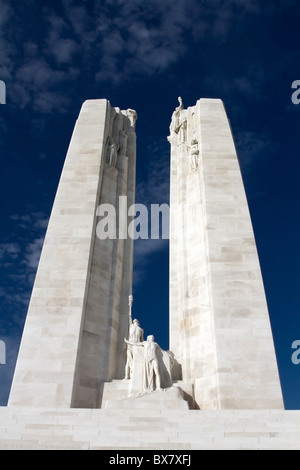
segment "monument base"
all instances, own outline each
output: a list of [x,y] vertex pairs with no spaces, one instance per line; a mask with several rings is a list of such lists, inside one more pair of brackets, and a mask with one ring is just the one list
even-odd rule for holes
[[170,387],[165,388],[149,393],[144,393],[142,392],[132,395],[131,390],[131,380],[112,380],[114,381],[105,383],[103,389],[102,401],[99,405],[99,408],[104,408],[117,407],[121,408],[126,407],[130,408],[135,407],[144,406],[148,408],[158,408],[163,407],[172,408],[183,407],[186,409],[195,409],[195,402],[193,396],[193,386],[182,381],[177,381]]
[[150,409],[145,408],[115,409],[49,408],[11,407],[0,407],[0,450],[166,450],[300,450],[300,411],[268,410],[197,410],[156,408]]
[[182,409],[186,410],[189,409],[188,401],[185,400],[183,391],[180,387],[173,385],[174,386],[165,389],[161,389],[150,393],[143,393],[138,395],[134,397],[125,398],[117,400],[110,399],[106,401],[105,406],[106,409],[111,409],[109,408],[124,410],[125,409],[139,408],[140,409],[151,409],[151,410],[164,408],[173,409]]

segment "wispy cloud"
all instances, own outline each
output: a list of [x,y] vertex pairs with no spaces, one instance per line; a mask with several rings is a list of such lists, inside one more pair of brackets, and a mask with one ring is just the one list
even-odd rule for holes
[[136,200],[138,203],[142,203],[148,206],[155,204],[169,203],[170,177],[170,148],[167,141],[157,140],[154,136],[149,143],[144,145],[140,152],[139,157],[140,161],[146,161],[147,174],[143,174],[143,177],[141,181],[137,183],[136,192]]
[[[18,250],[18,255],[21,255],[21,266],[25,267],[26,277],[34,275],[37,269],[45,235],[45,231],[47,227],[49,218],[41,211],[36,211],[31,213],[19,215],[15,214],[11,216],[11,219],[15,221],[19,228],[25,229],[25,232],[30,233],[32,238],[29,241],[23,240],[17,244]],[[22,244],[22,253],[20,248]]]
[[5,406],[7,402],[14,371],[22,332],[38,262],[42,246],[48,219],[45,214],[40,211],[35,211],[25,214],[15,214],[11,216],[11,221],[15,227],[12,231],[12,235],[10,240],[6,240],[0,244],[1,279],[0,294],[0,339],[5,342],[6,348],[6,364],[0,366],[0,405]]
[[[138,182],[136,189],[136,202],[146,205],[148,210],[149,234],[149,238],[151,235],[151,204],[169,204],[170,176],[170,150],[168,142],[164,142],[157,140],[151,138],[149,143],[143,147],[141,158],[147,160],[147,172],[143,175],[143,179]],[[139,239],[135,240],[134,247],[134,286],[136,287],[145,280],[152,257],[168,249],[169,243],[168,239]]]
[[[0,0],[0,79],[9,80],[9,99],[21,107],[31,106],[36,110],[44,113],[65,112],[71,104],[69,94],[64,91],[78,80],[83,84],[84,76],[93,77],[98,86],[104,82],[117,83],[143,75],[150,76],[167,70],[171,65],[177,63],[189,49],[190,41],[198,41],[210,37],[225,40],[231,29],[234,20],[248,14],[254,15],[259,13],[259,2],[254,0],[247,2],[236,0],[225,2],[218,0],[207,2],[162,0],[150,0],[144,3],[139,0],[116,1],[94,1],[92,7],[89,3],[79,5],[70,0],[64,0],[59,7],[53,6],[41,6],[26,10],[19,4],[12,5]],[[40,36],[38,40],[34,30],[30,30],[27,25],[32,22],[40,24]],[[241,82],[240,86],[248,88],[248,84]],[[234,21],[234,27],[238,28],[239,22]]]
[[43,236],[33,240],[33,241],[26,246],[26,248],[24,256],[24,260],[27,268],[35,271],[37,269],[41,252],[43,245],[44,240],[44,236]]
[[17,224],[19,228],[25,229],[26,231],[30,229],[31,230],[41,229],[44,231],[46,228],[48,224],[49,218],[44,212],[40,211],[33,211],[26,214],[13,214],[10,218]]
[[25,316],[42,247],[48,219],[42,212],[38,211],[32,213],[10,216],[16,227],[13,233],[19,233],[11,240],[7,240],[0,244],[1,278],[1,289],[0,294],[1,298],[0,311],[4,313],[0,317],[0,324],[5,331],[17,329],[18,330],[21,326]]
[[19,243],[1,243],[0,246],[0,259],[3,260],[6,258],[6,260],[15,260],[19,255],[21,251],[21,248]]
[[265,158],[270,155],[270,150],[266,151],[270,146],[271,144],[268,140],[267,135],[258,132],[250,131],[245,131],[236,133],[235,140],[236,147],[238,152],[239,159],[243,169],[243,172],[245,175],[253,171],[253,167],[261,160]]

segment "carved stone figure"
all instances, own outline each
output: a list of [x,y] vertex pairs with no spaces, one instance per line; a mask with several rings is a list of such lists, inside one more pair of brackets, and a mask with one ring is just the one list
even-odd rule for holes
[[106,152],[106,160],[109,164],[110,168],[115,168],[117,162],[117,158],[118,154],[117,153],[117,149],[116,145],[112,139],[110,138],[109,137],[107,141]]
[[179,114],[180,112],[184,107],[183,102],[181,97],[178,97],[179,106],[175,109],[175,112]]
[[172,131],[176,133],[178,132],[178,129],[180,117],[180,112],[183,108],[183,104],[182,99],[181,97],[178,97],[179,105],[180,106],[176,107],[172,115],[170,127],[170,131],[172,132]]
[[[135,344],[143,341],[143,334],[144,334],[143,330],[140,326],[140,324],[138,320],[137,319],[131,320],[131,315],[130,313],[129,326],[129,341],[126,340],[127,346],[127,358],[125,368],[125,378],[126,380],[131,378],[132,374],[133,366],[133,345]],[[130,308],[132,304],[129,303]],[[131,313],[131,308],[130,311]]]
[[195,139],[194,138],[191,142],[190,153],[190,167],[192,171],[196,171],[198,167],[198,160],[199,156],[198,141]]
[[186,141],[186,134],[187,122],[186,118],[181,111],[184,109],[183,103],[181,97],[178,97],[179,105],[173,112],[170,127],[170,134],[174,133],[179,134],[179,143],[182,143]]
[[177,131],[179,134],[179,143],[185,143],[186,141],[187,124],[187,120],[185,119],[183,119],[179,124]]
[[[143,392],[150,392],[161,389],[161,381],[159,367],[159,359],[162,354],[159,346],[154,340],[154,335],[147,335],[147,341],[139,342],[136,343],[125,340],[127,344],[135,348],[143,348],[144,351],[142,352],[143,358]],[[141,350],[139,352],[141,355]]]
[[145,364],[144,387],[144,391],[152,391],[156,389],[161,389],[160,373],[159,370],[158,354],[161,350],[157,343],[154,342],[154,335],[148,335],[146,341],[142,343],[145,349]]
[[136,126],[135,125],[135,123],[137,119],[137,115],[136,111],[131,109],[127,109],[126,112],[127,115],[130,121],[132,127]]
[[119,150],[118,152],[120,156],[126,156],[127,146],[127,136],[124,130],[121,130],[119,133]]

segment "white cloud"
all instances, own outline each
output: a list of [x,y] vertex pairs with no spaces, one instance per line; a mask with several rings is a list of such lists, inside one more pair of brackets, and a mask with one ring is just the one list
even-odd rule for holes
[[8,19],[12,14],[12,7],[2,0],[0,0],[0,27],[2,28],[5,24]]
[[[150,136],[150,143],[142,148],[143,155],[140,155],[141,159],[147,159],[147,172],[143,177],[141,181],[137,183],[136,192],[136,203],[140,203],[146,205],[148,209],[149,225],[149,238],[151,235],[151,204],[169,204],[170,174],[170,151],[168,142],[160,142]],[[134,241],[134,286],[139,285],[146,277],[152,257],[168,249],[169,243],[169,239],[138,239]],[[160,219],[161,229],[162,227],[162,222]]]
[[[18,232],[18,237],[13,241],[0,244],[0,255],[2,270],[2,292],[6,292],[2,297],[2,304],[1,308],[5,308],[14,312],[12,317],[17,323],[21,311],[27,306],[31,293],[31,291],[43,244],[46,226],[47,228],[48,219],[42,211],[34,211],[27,214],[15,214],[11,216],[11,220],[14,221],[17,228],[14,232]],[[25,230],[20,232],[20,228]]]
[[[61,112],[67,109],[71,99],[63,91],[63,85],[67,85],[78,76],[79,72],[76,68],[71,67],[67,70],[61,70],[57,68],[53,68],[44,58],[40,58],[38,52],[36,52],[36,57],[30,57],[23,60],[15,74],[15,82],[11,84],[10,91],[11,100],[15,103],[22,107],[26,106],[29,104],[38,111],[45,113],[49,113],[54,111]],[[56,46],[59,48],[59,44]]]
[[38,265],[42,248],[43,247],[44,237],[40,237],[35,239],[27,245],[24,257],[27,268],[31,269],[36,270]]
[[170,179],[170,150],[169,145],[164,142],[156,142],[156,138],[153,138],[153,143],[150,143],[147,147],[142,149],[138,157],[142,160],[147,158],[147,174],[143,176],[142,182],[137,182],[136,193],[136,202],[146,204],[144,205],[156,204],[169,203]]
[[[141,158],[147,159],[147,174],[143,176],[142,182],[137,183],[136,192],[136,202],[146,205],[148,209],[149,225],[149,238],[151,235],[151,204],[169,204],[170,174],[170,151],[168,143],[158,142],[153,138],[150,137],[151,142],[143,148],[144,155],[141,155]],[[169,243],[169,239],[138,239],[134,241],[134,286],[139,285],[146,277],[152,257],[168,249]]]
[[[262,6],[258,0],[243,1],[239,0],[200,2],[193,0],[149,0],[145,3],[139,0],[115,1],[95,1],[91,11],[86,4],[76,5],[70,0],[63,0],[60,15],[53,6],[44,6],[39,17],[32,16],[32,20],[40,22],[44,33],[37,44],[34,34],[28,38],[28,31],[19,20],[17,30],[11,30],[12,17],[20,12],[0,0],[0,79],[11,79],[9,94],[11,101],[22,107],[32,105],[35,109],[44,113],[63,112],[68,109],[71,103],[65,92],[66,87],[85,74],[93,75],[97,84],[108,80],[115,84],[139,75],[152,75],[166,70],[181,59],[188,50],[191,42],[210,39],[225,40],[232,29],[242,28],[244,15],[258,15]],[[236,84],[243,90],[248,91],[250,83],[240,76]],[[4,33],[5,28],[10,29],[9,41]],[[199,48],[203,47],[199,41]]]
[[[18,225],[20,227],[32,234],[33,239],[29,242],[27,242],[22,250],[20,242],[12,244],[8,247],[10,255],[19,256],[21,259],[21,265],[26,266],[26,277],[30,276],[36,272],[42,248],[46,229],[48,224],[48,217],[46,217],[44,213],[37,211],[30,214],[22,215],[18,215],[16,214],[11,217]],[[1,245],[0,247],[0,257],[1,255]]]
[[[108,19],[105,26],[103,26],[103,14],[96,19],[101,24],[100,28],[105,38],[99,48],[102,54],[101,61],[107,62],[108,55],[114,65],[121,54],[124,60],[120,72],[126,76],[143,73],[152,74],[164,70],[171,64],[177,61],[188,48],[183,36],[184,31],[192,25],[191,18],[189,18],[185,6],[185,2],[173,2],[166,0],[162,2],[152,0],[146,3],[135,1],[124,2],[114,12],[114,16]],[[109,78],[110,70],[107,70],[107,78],[115,79],[113,75]],[[100,71],[102,79],[105,72],[101,67]]]
[[47,227],[49,219],[49,218],[44,212],[40,211],[34,211],[27,214],[14,214],[9,217],[14,221],[17,222],[18,226],[19,227],[29,231],[31,229],[42,229],[44,232]]
[[47,47],[47,52],[53,56],[58,64],[66,64],[70,63],[78,49],[78,44],[73,40],[69,38],[64,39],[60,37],[57,31],[52,31],[49,36]]
[[8,259],[16,259],[19,255],[21,251],[21,248],[19,243],[13,242],[11,243],[1,243],[0,246],[0,258],[1,260]]
[[266,135],[251,131],[237,132],[235,136],[235,141],[237,152],[243,168],[243,173],[245,174],[252,171],[253,167],[257,162],[265,157],[265,156],[270,154],[270,152],[266,151],[271,144],[268,140]]
[[155,240],[153,239],[146,239],[148,240],[140,239],[136,239],[134,245],[134,255],[136,260],[138,264],[141,263],[147,262],[147,257],[148,257],[154,254],[152,253],[159,252],[167,248],[168,246],[169,241],[168,240],[160,239]]
[[[34,35],[29,38],[27,29],[22,27],[22,22],[18,22],[18,30],[12,30],[8,40],[2,33],[0,55],[0,74],[2,79],[12,78],[9,89],[10,100],[22,107],[32,105],[35,109],[44,113],[56,111],[63,112],[70,103],[64,95],[65,87],[81,75],[92,71],[97,81],[109,80],[115,83],[138,74],[152,74],[164,70],[179,59],[187,49],[188,45],[183,37],[184,31],[195,27],[185,2],[177,2],[151,0],[147,3],[136,1],[118,2],[95,2],[92,15],[85,6],[76,6],[70,1],[63,1],[64,11],[61,15],[55,14],[55,8],[43,7],[41,16],[36,18],[44,27],[44,34],[37,43]],[[2,26],[9,30],[13,12],[10,7],[5,7],[1,0],[0,5],[4,7],[1,11]],[[18,14],[18,9],[13,13]]]

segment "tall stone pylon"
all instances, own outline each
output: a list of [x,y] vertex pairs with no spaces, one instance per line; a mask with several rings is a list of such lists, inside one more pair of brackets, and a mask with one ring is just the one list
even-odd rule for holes
[[[106,99],[86,101],[83,105],[76,123],[62,172],[47,231],[34,284],[8,404],[13,405],[49,407],[69,407],[96,408],[101,400],[103,383],[114,378],[123,378],[122,349],[128,326],[128,297],[131,293],[133,254],[133,240],[126,236],[127,225],[133,219],[127,216],[127,208],[135,202],[136,137],[135,130],[136,112],[130,109],[125,111],[112,107]],[[96,235],[98,206],[108,204],[116,208],[116,230],[123,235],[101,239]],[[119,196],[127,196],[127,204],[119,204]]]
[[180,97],[179,104],[172,116],[169,140],[171,147],[170,232],[170,348],[181,365],[183,382],[193,382],[196,402],[201,409],[283,409],[283,401],[269,316],[253,230],[235,147],[226,113],[222,101],[218,99],[200,99],[195,106],[185,109]]

